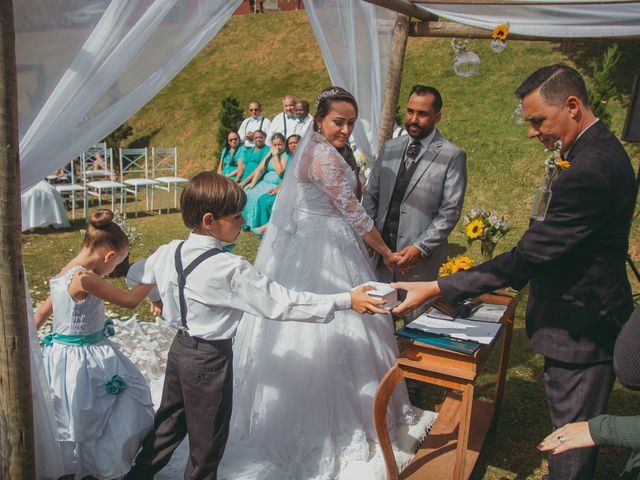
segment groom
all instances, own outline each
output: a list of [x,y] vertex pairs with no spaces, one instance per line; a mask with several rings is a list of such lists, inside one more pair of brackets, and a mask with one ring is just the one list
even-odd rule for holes
[[408,135],[386,141],[373,168],[363,196],[362,203],[368,214],[372,217],[386,244],[403,257],[392,273],[388,271],[380,258],[377,264],[377,278],[381,282],[435,280],[438,270],[447,257],[447,238],[460,217],[466,186],[466,152],[445,139],[435,127],[441,117],[442,99],[440,93],[435,88],[418,84],[412,87],[405,112],[405,125]]

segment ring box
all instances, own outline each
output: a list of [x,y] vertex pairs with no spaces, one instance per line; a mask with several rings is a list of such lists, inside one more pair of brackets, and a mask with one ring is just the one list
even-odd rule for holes
[[374,281],[370,281],[363,284],[365,286],[369,286],[374,287],[374,290],[366,291],[368,295],[377,299],[386,301],[386,304],[382,305],[381,304],[381,308],[389,310],[400,304],[400,302],[397,297],[397,290],[392,287],[388,284]]

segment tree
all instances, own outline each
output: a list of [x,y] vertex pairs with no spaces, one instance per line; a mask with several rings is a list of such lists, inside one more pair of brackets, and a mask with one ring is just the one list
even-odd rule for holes
[[610,114],[606,111],[607,105],[609,100],[618,95],[618,91],[613,79],[612,72],[620,58],[617,44],[612,44],[607,50],[603,57],[601,65],[595,64],[592,80],[592,85],[589,93],[591,109],[596,117],[598,117],[609,129],[611,121]]
[[237,131],[243,119],[243,111],[240,107],[239,101],[233,96],[227,96],[222,101],[221,108],[218,119],[219,119],[219,126],[217,131],[216,142],[217,150],[216,157],[219,157],[226,143],[229,132],[233,131]]

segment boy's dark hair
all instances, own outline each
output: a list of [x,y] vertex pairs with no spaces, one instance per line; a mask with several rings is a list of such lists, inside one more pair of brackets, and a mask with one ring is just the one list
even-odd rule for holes
[[442,96],[439,91],[435,88],[430,86],[426,86],[421,84],[415,84],[411,89],[409,96],[410,97],[415,94],[420,96],[430,94],[434,96],[434,100],[433,105],[436,112],[440,112],[442,108],[443,104]]
[[539,88],[541,97],[547,105],[551,105],[561,107],[569,96],[574,96],[578,98],[586,108],[589,108],[589,98],[587,89],[584,81],[581,75],[574,69],[563,63],[558,63],[540,68],[531,74],[515,91],[515,95],[521,100]]
[[207,213],[211,213],[215,219],[242,211],[246,203],[246,195],[242,188],[230,178],[206,171],[196,175],[187,183],[181,195],[180,203],[183,222],[188,228],[195,229],[201,226],[203,217]]

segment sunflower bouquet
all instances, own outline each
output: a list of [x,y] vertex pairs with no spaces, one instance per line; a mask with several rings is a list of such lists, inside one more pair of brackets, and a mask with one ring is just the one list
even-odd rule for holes
[[441,265],[439,269],[439,276],[444,277],[455,273],[461,270],[467,270],[473,266],[474,262],[470,257],[464,256],[458,256],[454,257],[448,257],[446,262]]
[[485,209],[472,208],[463,218],[464,230],[467,241],[470,244],[476,241],[480,241],[481,245],[481,252],[485,260],[492,258],[494,250],[499,240],[512,229],[512,224],[503,216],[499,216]]

